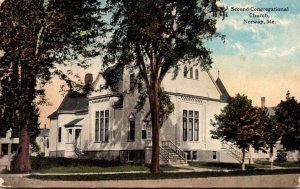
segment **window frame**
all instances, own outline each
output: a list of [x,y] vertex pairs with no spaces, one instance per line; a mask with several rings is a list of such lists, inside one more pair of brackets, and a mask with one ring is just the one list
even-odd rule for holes
[[109,114],[110,116],[109,110],[102,110],[100,111],[96,111],[95,116],[95,142],[109,142],[109,133],[110,123],[110,119]]
[[62,142],[62,127],[58,127],[58,141],[59,143]]
[[135,121],[134,119],[130,119],[129,121],[128,134],[128,141],[133,142],[131,141],[135,141],[135,132],[136,128],[135,128],[136,126]]

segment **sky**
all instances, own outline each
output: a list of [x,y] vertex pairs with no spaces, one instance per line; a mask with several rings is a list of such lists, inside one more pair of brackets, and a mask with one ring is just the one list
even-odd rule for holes
[[[228,7],[228,17],[217,22],[217,31],[227,36],[224,44],[221,39],[214,39],[206,43],[208,48],[212,50],[212,57],[214,62],[210,71],[214,78],[218,78],[218,72],[220,77],[231,96],[235,96],[237,93],[244,94],[252,101],[254,106],[260,106],[260,101],[261,97],[266,97],[266,107],[276,106],[282,100],[284,100],[288,90],[298,100],[300,100],[300,89],[299,85],[300,77],[300,37],[299,33],[300,29],[300,0],[222,0],[219,4]],[[46,87],[47,97],[52,106],[46,106],[40,107],[41,113],[41,126],[49,125],[49,121],[46,117],[57,109],[63,97],[59,92],[60,81],[56,79]],[[100,71],[100,58],[92,60],[93,66],[86,70],[72,69],[84,76],[84,73],[93,73],[95,78],[98,71]],[[262,8],[288,8],[288,11],[274,11],[270,12],[262,11],[251,11],[251,9]],[[245,23],[245,21],[262,21],[264,24],[251,23]],[[242,8],[247,9],[244,11],[233,11],[232,8],[238,9]],[[254,15],[265,16],[257,18],[249,17]],[[274,24],[268,24],[267,20],[272,20]]]

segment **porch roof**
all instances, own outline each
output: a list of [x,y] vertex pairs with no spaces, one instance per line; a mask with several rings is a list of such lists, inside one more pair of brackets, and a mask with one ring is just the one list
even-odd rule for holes
[[84,119],[82,118],[79,118],[75,119],[68,123],[63,126],[67,127],[71,127],[78,126],[82,127],[82,125],[81,124],[77,124],[82,120]]

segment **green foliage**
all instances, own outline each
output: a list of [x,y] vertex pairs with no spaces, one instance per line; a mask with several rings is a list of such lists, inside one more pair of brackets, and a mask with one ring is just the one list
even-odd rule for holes
[[[0,36],[0,51],[5,54],[0,58],[1,95],[0,104],[1,108],[0,119],[0,125],[5,124],[5,131],[9,128],[18,128],[21,132],[22,128],[26,128],[21,136],[25,138],[29,135],[34,138],[38,129],[37,118],[38,114],[33,112],[36,104],[45,102],[45,94],[42,88],[54,75],[58,75],[60,79],[65,80],[69,87],[74,90],[75,83],[68,76],[71,72],[64,73],[56,68],[55,64],[69,65],[72,63],[85,68],[89,65],[86,63],[87,58],[99,55],[101,48],[99,38],[106,30],[102,20],[100,3],[96,0],[58,0],[6,0],[1,4],[0,11],[0,21],[1,25]],[[18,158],[16,162],[21,167],[19,172],[25,172],[29,171],[30,167],[28,159],[28,150],[24,150],[28,144],[26,139],[23,140],[27,142],[19,143],[25,147],[18,151]],[[39,95],[39,99],[35,98]]]
[[287,153],[285,151],[281,150],[277,152],[277,155],[275,161],[279,163],[283,163],[287,161]]
[[102,160],[82,159],[62,158],[60,157],[56,158],[42,157],[31,157],[32,166],[33,170],[49,169],[52,167],[60,167],[79,166],[90,166],[109,167],[118,166],[120,165],[119,161],[110,161]]
[[290,95],[288,91],[287,96],[285,101],[281,101],[275,108],[275,119],[278,124],[282,127],[283,131],[283,133],[281,139],[281,144],[282,142],[284,148],[288,151],[295,150],[300,150],[300,103],[297,102],[294,97],[290,97]]
[[212,138],[216,139],[220,139],[223,141],[230,142],[234,144],[240,149],[247,148],[250,144],[256,149],[262,148],[266,146],[265,137],[265,129],[267,125],[267,113],[265,109],[258,108],[252,106],[252,102],[244,95],[237,94],[236,97],[231,97],[228,102],[228,104],[221,110],[221,114],[215,116],[215,122],[211,121],[214,128],[211,132]]

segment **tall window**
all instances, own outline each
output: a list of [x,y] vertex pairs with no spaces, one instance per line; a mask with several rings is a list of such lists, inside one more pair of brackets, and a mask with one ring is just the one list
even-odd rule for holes
[[189,137],[189,141],[193,141],[193,111],[189,111],[189,127],[188,125],[189,129],[188,135]]
[[128,137],[129,142],[130,141],[134,141],[135,139],[135,120],[130,120],[129,123],[129,132],[128,135],[129,133]]
[[133,73],[131,74],[130,75],[130,86],[129,87],[130,91],[133,91],[134,89],[135,78],[135,74]]
[[195,71],[195,78],[197,81],[199,77],[199,73],[197,68]]
[[196,111],[194,113],[194,139],[195,141],[199,141],[199,113],[200,112]]
[[187,110],[183,110],[183,141],[187,141]]
[[62,131],[60,126],[58,129],[58,142],[61,142],[62,135]]
[[199,111],[185,110],[183,110],[183,141],[188,141],[186,140],[193,141],[199,141]]
[[108,142],[109,134],[109,111],[107,110],[105,110],[105,123],[104,138],[105,142]]
[[95,123],[95,141],[99,141],[99,111],[96,111],[96,113],[95,118],[96,116]]
[[187,76],[188,71],[186,65],[184,68],[184,78],[188,77]]
[[193,68],[190,68],[190,72],[189,70],[190,74],[190,77],[192,80],[193,76]]
[[98,142],[108,142],[109,138],[109,110],[104,110],[106,111],[96,111],[95,128],[95,141]]

